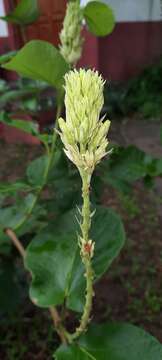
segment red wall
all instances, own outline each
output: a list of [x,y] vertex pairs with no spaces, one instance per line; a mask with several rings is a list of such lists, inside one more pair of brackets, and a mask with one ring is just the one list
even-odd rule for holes
[[127,23],[118,23],[115,28],[112,34],[106,37],[97,39],[84,30],[86,40],[85,42],[83,56],[82,60],[79,64],[97,68],[108,80],[121,81],[126,80],[132,76],[138,74],[145,66],[150,64],[159,59],[162,54],[162,22],[129,22]]
[[[159,58],[162,53],[162,22],[158,21],[159,22],[137,22],[117,23],[117,24],[112,34],[107,37],[97,39],[96,37],[84,30],[83,33],[85,37],[84,49],[82,59],[79,64],[79,66],[85,66],[98,69],[105,77],[111,80],[118,81],[126,80],[130,77],[137,74],[147,65],[155,61]],[[59,32],[61,28],[66,6],[66,0],[39,0],[41,15],[37,22],[28,27],[26,31],[27,40],[34,39],[40,39],[49,41],[56,45],[59,43]],[[15,26],[10,27],[10,36],[8,40],[4,39],[0,39],[0,52],[7,51],[11,48],[19,48],[22,44],[22,40],[19,28]],[[6,8],[7,10],[11,9],[15,1],[11,0],[5,0]]]

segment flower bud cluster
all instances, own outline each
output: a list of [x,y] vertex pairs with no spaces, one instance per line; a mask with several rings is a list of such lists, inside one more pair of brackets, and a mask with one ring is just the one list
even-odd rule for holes
[[80,69],[78,72],[77,70],[71,71],[65,75],[65,97],[66,117],[66,121],[60,117],[59,124],[61,131],[60,135],[65,148],[65,152],[68,157],[78,168],[80,172],[87,169],[90,175],[91,175],[95,167],[106,154],[106,149],[108,144],[107,135],[110,124],[109,120],[100,119],[100,113],[104,102],[103,93],[104,81],[97,71]]
[[82,11],[80,7],[80,1],[76,0],[72,2],[71,1],[67,4],[67,8],[66,13],[63,24],[63,28],[60,34],[60,38],[61,42],[60,51],[63,56],[67,62],[71,65],[75,65],[80,58],[81,57],[83,40],[81,35],[82,25],[83,16],[82,15]]

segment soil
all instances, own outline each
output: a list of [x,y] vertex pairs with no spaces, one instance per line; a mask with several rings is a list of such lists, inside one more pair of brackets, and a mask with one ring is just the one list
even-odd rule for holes
[[[113,264],[109,271],[95,287],[95,295],[93,313],[93,320],[98,322],[109,321],[127,321],[140,326],[151,333],[162,342],[162,224],[162,179],[157,179],[155,189],[152,191],[145,190],[140,182],[136,183],[131,197],[123,195],[106,187],[102,193],[103,204],[115,209],[121,214],[125,227],[127,238],[126,244],[119,257]],[[46,360],[51,359],[52,350],[57,346],[58,339],[53,329],[50,317],[47,311],[37,309],[27,300],[17,315],[4,322],[0,327],[0,341],[1,345],[0,356],[0,360]],[[115,121],[112,125],[111,137],[115,142],[128,145],[129,143],[133,143],[142,149],[151,154],[158,157],[162,156],[162,148],[159,141],[159,128],[160,124],[155,122],[146,122],[134,119],[130,121],[125,120],[122,124]],[[2,180],[11,180],[15,179],[23,173],[26,167],[26,163],[36,156],[40,151],[39,147],[35,146],[13,145],[5,144],[0,142],[0,167]],[[73,316],[71,318],[69,313],[68,322],[73,326]]]

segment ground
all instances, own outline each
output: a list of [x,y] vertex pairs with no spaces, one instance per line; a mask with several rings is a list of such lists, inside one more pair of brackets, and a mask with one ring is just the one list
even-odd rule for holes
[[[126,244],[118,258],[104,277],[95,287],[95,298],[94,303],[93,320],[98,322],[114,320],[128,321],[134,324],[139,325],[150,332],[162,342],[162,237],[162,228],[161,224],[162,216],[162,179],[157,179],[155,190],[151,191],[146,190],[140,182],[136,183],[133,192],[133,196],[127,196],[111,190],[109,188],[105,188],[102,195],[103,203],[117,210],[121,215],[125,226],[127,238]],[[40,311],[27,301],[16,316],[0,326],[0,340],[1,346],[0,355],[0,359],[7,360],[46,360],[51,359],[51,354],[57,343],[58,339],[53,329],[51,320],[48,311]],[[149,153],[159,157],[162,156],[162,148],[159,141],[159,123],[153,122],[149,122],[133,119],[131,122],[126,120],[122,123],[114,122],[112,127],[111,136],[113,140],[126,145],[133,143]],[[1,160],[0,158],[1,180],[11,180],[22,174],[25,168],[26,161],[34,157],[39,150],[37,146],[7,145],[1,142],[0,147]],[[67,319],[69,324],[69,314],[67,314]],[[74,322],[70,321],[71,327]]]

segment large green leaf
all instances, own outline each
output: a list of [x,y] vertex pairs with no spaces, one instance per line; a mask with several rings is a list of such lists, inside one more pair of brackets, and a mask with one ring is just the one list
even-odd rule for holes
[[25,262],[26,266],[32,274],[32,283],[30,291],[30,296],[32,300],[38,305],[44,307],[48,307],[54,305],[62,304],[64,300],[66,291],[68,284],[71,271],[75,257],[77,242],[73,235],[57,236],[45,230],[44,232],[37,235],[28,247]]
[[[75,212],[71,211],[61,217],[56,219],[52,226],[50,226],[40,233],[33,240],[27,249],[26,262],[26,266],[32,274],[33,278],[30,291],[30,297],[36,299],[37,305],[45,307],[60,304],[66,299],[68,307],[73,310],[81,311],[83,307],[84,301],[85,285],[84,268],[81,262],[77,240],[76,232],[78,229],[74,216]],[[124,243],[125,236],[122,224],[118,215],[111,210],[102,207],[98,207],[92,223],[91,238],[95,239],[95,253],[93,265],[95,271],[96,279],[99,279],[103,273],[107,270],[113,260],[119,253]]]
[[15,71],[24,76],[36,80],[40,80],[44,81],[57,88],[63,83],[63,77],[67,71],[68,71],[69,67],[60,53],[53,45],[45,41],[37,40],[32,40],[25,45],[17,54],[12,60],[2,66],[6,69]]
[[86,334],[80,338],[78,344],[76,345],[67,346],[63,345],[56,351],[55,356],[55,360],[76,360],[74,359],[83,360],[107,360],[162,360],[162,345],[152,336],[146,332],[142,329],[137,327],[130,324],[122,323],[109,323],[111,324],[95,325],[91,325]]
[[18,4],[14,10],[10,13],[7,15],[3,17],[0,18],[4,20],[6,20],[5,21],[21,25],[27,25],[37,20],[39,16],[38,0],[20,0]]
[[90,32],[97,36],[105,36],[109,34],[113,31],[115,24],[115,20],[113,12],[111,8],[111,7],[104,3],[96,1],[90,1],[85,7],[83,11],[84,16]]

